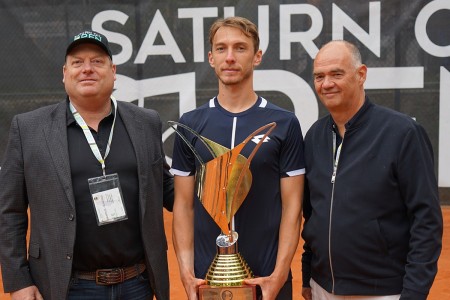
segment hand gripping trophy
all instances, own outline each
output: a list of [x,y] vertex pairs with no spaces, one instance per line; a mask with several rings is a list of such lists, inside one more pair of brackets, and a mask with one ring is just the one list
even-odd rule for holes
[[[243,258],[238,251],[238,234],[233,227],[233,218],[249,192],[252,181],[252,175],[249,168],[252,159],[263,142],[276,126],[275,121],[259,128],[233,149],[229,149],[204,137],[185,125],[174,121],[168,121],[170,125],[191,150],[200,164],[196,171],[195,178],[195,192],[205,209],[221,229],[221,234],[216,238],[217,253],[209,268],[206,276],[207,286],[202,286],[199,290],[199,300],[232,299],[256,299],[255,286],[247,286],[242,284],[244,279],[253,277],[252,272]],[[205,163],[196,150],[176,127],[182,127],[197,137],[205,146],[212,155],[213,159]],[[242,150],[253,137],[265,130],[266,132],[247,158],[240,154]]]

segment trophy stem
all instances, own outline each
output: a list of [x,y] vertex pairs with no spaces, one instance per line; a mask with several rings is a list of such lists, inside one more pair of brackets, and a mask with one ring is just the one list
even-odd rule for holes
[[237,242],[236,242],[231,245],[226,247],[221,246],[217,246],[217,255],[227,255],[236,254],[238,253],[238,249]]

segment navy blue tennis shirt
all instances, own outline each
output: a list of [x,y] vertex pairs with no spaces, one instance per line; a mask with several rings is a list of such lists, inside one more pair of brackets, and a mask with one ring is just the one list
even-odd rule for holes
[[[232,113],[222,108],[216,98],[196,109],[185,114],[180,118],[180,122],[186,125],[201,135],[225,147],[231,149],[239,144],[253,132],[262,126],[275,121],[277,126],[262,144],[250,164],[250,168],[253,178],[251,189],[235,216],[235,229],[239,235],[239,251],[250,266],[255,276],[268,276],[273,272],[276,261],[282,207],[280,189],[280,178],[305,174],[305,164],[303,154],[303,138],[300,124],[295,114],[272,104],[263,98],[259,96],[255,105],[245,111],[238,113]],[[195,201],[194,234],[195,255],[194,262],[196,278],[204,278],[209,267],[216,253],[216,245],[215,240],[220,233],[220,229],[203,207],[197,197]],[[172,165],[172,173],[179,176],[193,176],[199,163],[187,145],[177,136],[175,140]],[[205,163],[213,158],[202,143],[194,135],[179,127],[178,129],[189,141],[195,147]],[[254,148],[265,132],[256,135],[243,149],[241,154],[248,158]]]

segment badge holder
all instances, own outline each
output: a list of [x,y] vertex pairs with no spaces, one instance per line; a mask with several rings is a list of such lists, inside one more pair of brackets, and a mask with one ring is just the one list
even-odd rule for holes
[[119,178],[117,173],[109,175],[103,176],[88,179],[88,183],[92,198],[97,220],[99,226],[128,219],[123,201],[122,192],[120,186]]

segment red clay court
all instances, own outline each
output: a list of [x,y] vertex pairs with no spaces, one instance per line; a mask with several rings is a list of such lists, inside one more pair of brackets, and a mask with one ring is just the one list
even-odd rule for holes
[[[450,206],[443,206],[442,209],[444,221],[444,226],[443,247],[441,256],[439,262],[439,266],[438,273],[428,298],[430,300],[439,300],[450,299]],[[169,261],[169,268],[171,284],[171,299],[176,300],[186,299],[183,287],[179,278],[178,267],[172,243],[172,236],[171,232],[172,228],[172,214],[167,212],[164,212],[166,233],[167,236],[169,249],[168,253]],[[302,249],[302,242],[301,240],[292,264],[292,268],[294,279],[294,299],[299,300],[303,299],[301,296],[301,283],[300,260]],[[3,293],[3,287],[0,283],[0,300],[9,300],[10,296]]]

